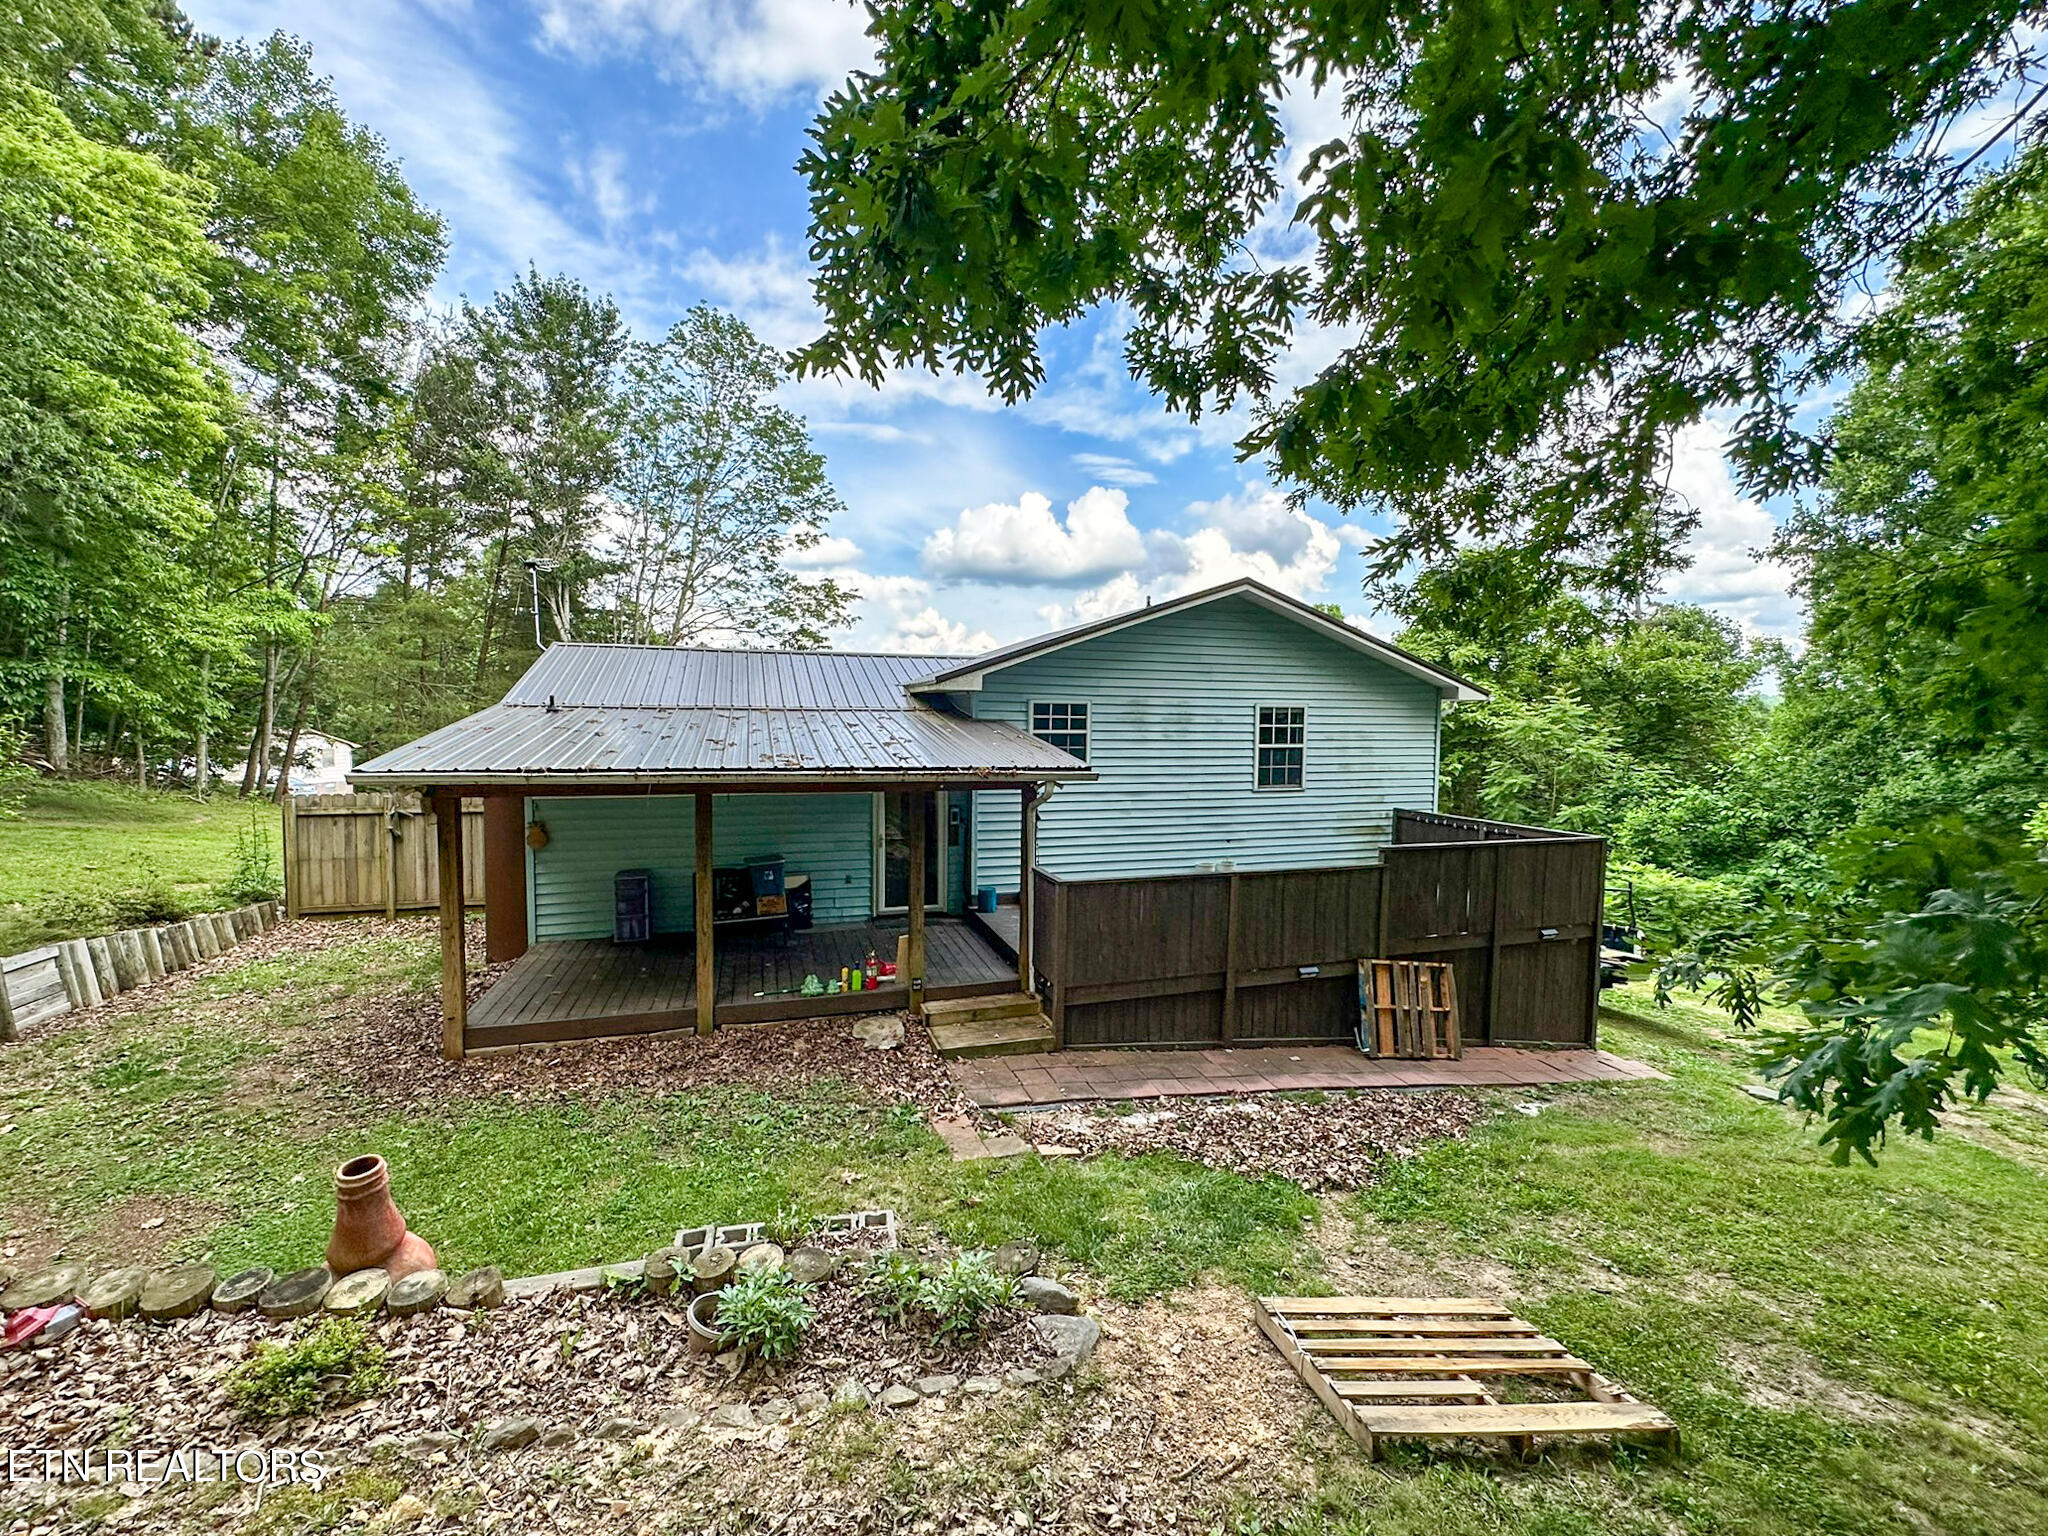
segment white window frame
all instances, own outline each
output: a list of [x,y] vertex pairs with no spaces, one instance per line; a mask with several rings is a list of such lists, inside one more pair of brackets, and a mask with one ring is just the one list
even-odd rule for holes
[[[1255,793],[1301,793],[1306,786],[1306,707],[1299,705],[1271,704],[1254,704],[1253,709],[1254,742],[1252,784]],[[1281,751],[1292,749],[1300,754],[1300,780],[1290,784],[1261,783],[1261,753],[1268,750]],[[1291,711],[1299,716],[1298,720],[1282,725],[1268,725],[1262,717],[1267,711]],[[1263,740],[1268,729],[1299,731],[1299,739],[1293,743]]]
[[1079,734],[1082,739],[1082,751],[1077,755],[1082,762],[1092,764],[1092,734],[1093,714],[1092,699],[1058,698],[1054,699],[1033,699],[1027,702],[1027,733],[1042,742],[1046,739],[1035,726],[1039,709],[1082,709],[1084,723],[1078,733],[1071,730],[1057,731],[1048,724],[1047,733],[1068,736]]

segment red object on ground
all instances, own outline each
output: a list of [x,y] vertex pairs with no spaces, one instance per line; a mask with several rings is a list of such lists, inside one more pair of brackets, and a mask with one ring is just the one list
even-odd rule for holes
[[25,1346],[46,1328],[61,1309],[60,1305],[54,1304],[23,1309],[8,1317],[4,1331],[4,1346],[9,1348]]
[[390,1199],[388,1166],[382,1157],[372,1154],[350,1159],[335,1174],[337,1215],[326,1254],[326,1267],[337,1278],[355,1271],[382,1267],[395,1279],[437,1267],[434,1251],[424,1240],[409,1231],[404,1218]]

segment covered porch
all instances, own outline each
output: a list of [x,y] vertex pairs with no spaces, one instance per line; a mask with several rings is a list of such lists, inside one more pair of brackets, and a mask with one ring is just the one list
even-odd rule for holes
[[[673,934],[642,945],[620,945],[607,940],[551,941],[533,945],[469,1008],[465,1040],[469,1050],[697,1027],[697,957],[691,934]],[[905,1010],[912,1004],[905,979],[856,993],[806,997],[801,990],[807,975],[826,981],[873,955],[892,961],[911,926],[907,916],[789,932],[715,935],[713,1023],[722,1026],[838,1014]],[[930,1000],[999,995],[1019,990],[1016,962],[961,919],[933,916],[924,924],[925,962],[923,997]]]

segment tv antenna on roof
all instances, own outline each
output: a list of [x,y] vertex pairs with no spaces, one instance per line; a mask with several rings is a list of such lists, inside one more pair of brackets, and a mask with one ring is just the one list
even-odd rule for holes
[[553,570],[553,563],[537,558],[526,558],[523,563],[529,575],[532,597],[535,643],[537,651],[545,648],[542,637],[541,610],[538,588],[538,575],[543,570]]

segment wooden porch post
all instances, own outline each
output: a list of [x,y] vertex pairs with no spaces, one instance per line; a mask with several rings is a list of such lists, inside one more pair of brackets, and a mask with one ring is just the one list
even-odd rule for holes
[[927,854],[926,813],[931,804],[931,791],[919,790],[908,794],[908,880],[907,903],[908,931],[906,984],[913,1009],[921,1008],[926,974],[926,905],[925,862]]
[[443,1055],[451,1060],[463,1058],[466,1027],[466,969],[464,947],[464,882],[461,796],[457,791],[436,790],[432,797],[437,843],[438,902],[442,956],[441,991],[443,1014]]
[[712,797],[708,792],[695,795],[694,908],[694,934],[697,1031],[700,1036],[709,1036],[715,1027],[716,971],[714,954]]
[[1017,947],[1020,990],[1027,993],[1035,991],[1033,945],[1036,906],[1035,869],[1038,809],[1036,784],[1028,784],[1022,791],[1020,838],[1019,941]]
[[484,799],[484,877],[486,957],[491,964],[517,959],[528,949],[524,799],[520,796],[491,795]]

